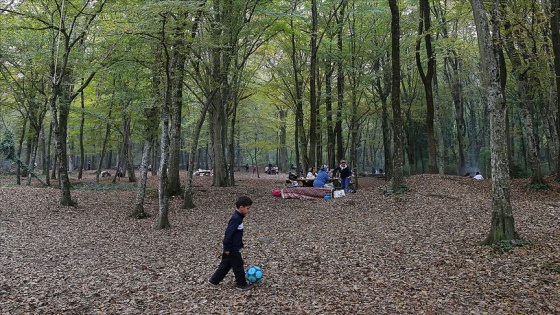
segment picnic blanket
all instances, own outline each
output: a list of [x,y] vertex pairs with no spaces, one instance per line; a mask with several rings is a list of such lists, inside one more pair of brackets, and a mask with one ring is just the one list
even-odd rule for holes
[[305,187],[296,187],[292,188],[286,188],[282,189],[281,194],[282,192],[282,198],[287,199],[314,199],[318,198],[322,199],[326,195],[331,194],[332,190],[331,188],[327,188]]

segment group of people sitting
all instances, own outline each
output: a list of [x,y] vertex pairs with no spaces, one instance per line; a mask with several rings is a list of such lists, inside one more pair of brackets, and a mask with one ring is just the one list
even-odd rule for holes
[[[313,179],[313,187],[332,187],[332,176],[338,176],[340,179],[341,190],[342,189],[347,193],[349,189],[352,173],[351,168],[347,164],[345,160],[341,160],[339,165],[335,168],[329,171],[329,166],[325,164],[316,171],[316,168],[310,168],[306,175],[306,179]],[[292,185],[297,186],[297,177],[294,173],[290,173],[288,181],[292,183]]]
[[274,167],[272,164],[269,164],[269,165],[265,167],[265,173],[271,175],[277,175],[278,173],[279,167],[275,165]]

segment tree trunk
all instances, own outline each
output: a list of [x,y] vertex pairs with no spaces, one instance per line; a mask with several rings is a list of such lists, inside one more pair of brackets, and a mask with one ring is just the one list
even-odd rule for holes
[[157,61],[162,59],[161,50],[154,46],[155,56],[155,61],[152,67],[152,87],[151,94],[154,100],[153,105],[144,109],[144,113],[146,120],[144,128],[144,145],[142,153],[142,160],[140,168],[140,179],[138,183],[134,209],[130,216],[140,219],[150,216],[145,212],[144,205],[147,178],[149,169],[155,166],[149,164],[150,160],[152,160],[152,164],[155,160],[152,159],[152,150],[157,139],[157,135],[159,120],[158,104],[161,104],[161,93],[160,95],[162,70],[161,63]]
[[[560,136],[560,0],[550,0],[551,8],[551,13],[550,17],[552,46],[554,54],[554,68],[556,91],[556,104],[557,108],[556,113],[556,134]],[[555,157],[557,157],[555,169],[556,177],[556,181],[560,183],[560,141],[556,141],[556,148],[551,148],[556,151]]]
[[[438,173],[437,160],[437,151],[435,142],[434,123],[434,101],[432,84],[435,70],[435,57],[432,48],[430,30],[431,32],[430,8],[428,0],[420,0],[420,15],[418,31],[418,38],[416,44],[416,62],[424,87],[427,111],[426,114],[426,129],[428,145],[428,155],[429,159],[428,172],[434,174]],[[425,38],[425,45],[427,61],[427,72],[425,73],[422,66],[420,51],[422,36]]]
[[518,86],[519,105],[520,105],[523,127],[527,140],[527,155],[532,173],[532,180],[531,184],[538,185],[546,185],[541,169],[538,146],[537,137],[534,127],[533,119],[535,112],[535,107],[531,91],[536,87],[531,87],[530,81],[528,77],[528,71],[532,69],[532,64],[527,64],[527,60],[535,59],[529,53],[528,49],[524,43],[515,41],[513,37],[521,35],[516,33],[511,23],[507,20],[504,27],[506,33],[505,36],[506,51],[512,64],[512,72],[516,75]]
[[[186,49],[182,35],[184,36],[184,23],[178,22],[179,26],[175,29],[174,38],[174,48],[172,56],[171,68],[172,74],[173,98],[171,110],[171,125],[168,180],[168,192],[170,196],[180,196],[183,192],[181,186],[179,165],[181,149],[181,128],[182,118],[183,96],[183,86],[185,67],[185,62],[186,58],[184,50]],[[177,19],[183,20],[185,16],[181,15]]]
[[194,163],[196,155],[198,148],[198,144],[201,132],[211,100],[207,100],[207,101],[197,121],[195,128],[191,146],[190,150],[189,159],[188,165],[191,167],[188,168],[187,175],[185,185],[183,206],[181,207],[184,209],[191,209],[196,207],[193,200],[192,195],[192,184],[194,168]]
[[70,101],[66,95],[70,92],[62,90],[62,96],[59,102],[60,104],[57,109],[56,103],[57,95],[60,95],[58,91],[62,87],[54,85],[50,102],[51,116],[54,134],[57,159],[58,163],[57,162],[61,194],[61,204],[65,206],[75,206],[76,204],[71,198],[71,194],[70,190],[71,186],[68,174],[67,147],[66,149],[67,131],[68,120],[70,105]]
[[[28,119],[27,114],[23,119],[23,124],[21,132],[21,135],[19,139],[17,154],[17,159],[19,159],[21,155],[23,146],[23,140],[24,142],[27,127],[27,123]],[[21,167],[18,162],[16,166],[16,181],[17,185],[21,185]]]
[[328,69],[325,74],[325,88],[326,124],[325,128],[327,132],[327,163],[330,165],[336,165],[335,156],[335,141],[333,121],[332,93],[332,76],[334,72],[334,67],[332,66],[332,62],[328,59],[327,64]]
[[318,51],[317,42],[318,23],[317,10],[317,0],[311,0],[311,24],[312,28],[310,36],[310,67],[309,80],[310,88],[309,93],[310,100],[309,133],[309,158],[308,162],[305,166],[304,170],[313,164],[320,165],[321,163],[317,155],[317,113],[318,109],[317,98],[317,49]]
[[85,102],[84,93],[83,90],[80,94],[81,116],[79,131],[79,141],[80,159],[79,168],[78,179],[82,179],[82,175],[84,167],[85,160],[84,147],[84,135],[85,113]]
[[[500,42],[499,34],[491,34],[487,19],[487,13],[481,0],[470,0],[476,26],[478,42],[482,65],[482,72],[487,89],[488,107],[490,118],[490,139],[492,174],[492,217],[489,235],[482,243],[489,245],[498,243],[504,240],[513,240],[518,238],[515,228],[510,198],[509,156],[507,144],[506,117],[507,108],[505,104],[500,78],[499,57],[497,53],[498,48],[493,45]],[[493,18],[493,23],[499,23],[498,18]],[[494,1],[494,11],[498,4]]]
[[[294,101],[295,109],[295,139],[296,167],[296,173],[300,176],[300,165],[303,159],[305,164],[307,165],[308,160],[306,147],[307,143],[303,121],[304,121],[303,104],[302,100],[303,96],[303,82],[301,72],[297,58],[298,54],[298,49],[295,37],[296,27],[294,24],[293,18],[290,19],[291,35],[291,64],[292,64],[295,93]],[[294,7],[291,9],[295,10],[296,3],[294,2]]]
[[[445,65],[444,72],[451,89],[451,95],[453,100],[455,111],[455,120],[457,131],[457,135],[459,159],[458,168],[462,171],[466,166],[466,159],[465,155],[466,149],[465,139],[466,129],[466,124],[464,116],[464,100],[463,85],[460,76],[461,60],[456,56],[454,50],[452,53],[455,57],[445,57]],[[451,70],[447,69],[451,67]]]
[[[161,131],[161,151],[160,158],[158,190],[159,210],[156,225],[156,229],[164,229],[170,227],[169,216],[169,195],[167,191],[168,177],[169,141],[170,110],[172,99],[172,83],[170,69],[170,64],[171,58],[165,40],[165,34],[161,34],[164,57],[163,61],[165,73],[165,82],[164,97],[162,98]],[[167,16],[162,16],[162,29],[165,29],[165,25],[167,21]]]
[[[338,58],[337,63],[337,102],[336,117],[334,131],[334,135],[336,139],[336,155],[334,163],[330,166],[334,168],[340,160],[344,158],[344,149],[342,129],[342,113],[344,106],[344,97],[345,75],[343,58]],[[338,53],[342,56],[344,55],[343,38],[344,34],[342,26],[343,21],[340,20],[337,35],[337,45]],[[339,18],[343,20],[343,16]],[[340,7],[343,8],[344,6]]]
[[209,111],[209,116],[211,124],[210,127],[210,136],[212,140],[213,173],[214,171],[213,180],[213,186],[220,187],[228,187],[229,183],[227,169],[226,148],[227,130],[228,126],[227,121],[227,117],[226,104],[223,103],[223,91],[217,93],[217,96],[212,101]]
[[288,114],[286,110],[278,108],[278,117],[280,122],[279,131],[279,143],[280,147],[279,152],[279,166],[282,171],[288,170],[289,166],[288,160],[287,137],[287,116]]
[[138,183],[135,201],[135,206],[133,211],[129,216],[138,219],[142,219],[148,217],[148,215],[143,207],[145,198],[146,186],[149,161],[151,153],[152,144],[151,140],[147,139],[144,142],[142,155],[142,159],[140,167],[140,179]]
[[393,159],[392,190],[396,193],[400,193],[407,190],[403,172],[403,126],[400,102],[400,24],[399,17],[400,13],[398,7],[397,0],[389,0],[389,4],[391,12],[391,67],[392,71],[391,80],[391,103],[393,115],[393,140],[394,150]]

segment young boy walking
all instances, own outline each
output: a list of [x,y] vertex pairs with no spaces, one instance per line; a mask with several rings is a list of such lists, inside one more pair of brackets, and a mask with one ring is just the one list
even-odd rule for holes
[[236,205],[237,210],[235,211],[230,219],[226,228],[223,243],[223,250],[220,264],[214,274],[209,278],[208,282],[213,285],[218,285],[232,268],[233,270],[236,282],[236,288],[242,290],[247,290],[250,288],[247,284],[245,277],[244,265],[240,250],[243,246],[243,220],[250,210],[253,201],[247,196],[237,198]]

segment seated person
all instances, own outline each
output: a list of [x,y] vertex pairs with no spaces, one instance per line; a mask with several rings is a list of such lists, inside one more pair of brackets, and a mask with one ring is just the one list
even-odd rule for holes
[[317,174],[313,183],[313,187],[324,187],[324,186],[330,179],[328,174],[324,168],[321,168]]
[[316,175],[316,172],[314,168],[309,168],[309,170],[306,176],[306,179],[315,179]]

